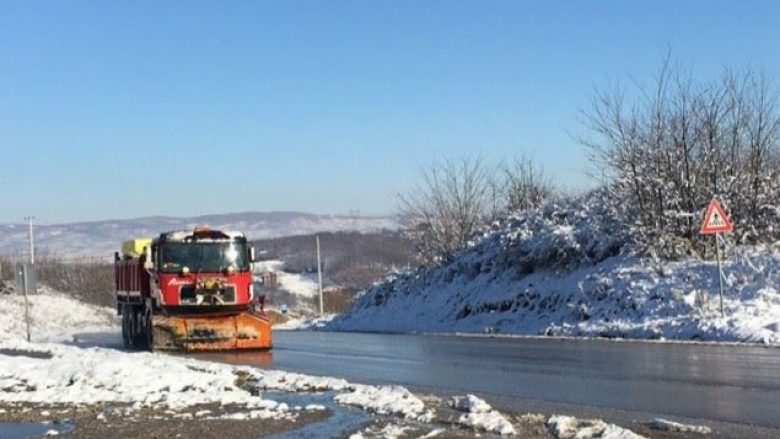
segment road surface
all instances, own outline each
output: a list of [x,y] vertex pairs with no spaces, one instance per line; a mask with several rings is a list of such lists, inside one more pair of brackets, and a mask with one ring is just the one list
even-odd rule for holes
[[613,409],[635,413],[649,413],[682,418],[755,425],[774,429],[780,427],[780,349],[755,347],[525,338],[503,338],[276,331],[273,352],[232,354],[204,354],[199,357],[209,360],[339,377],[358,382],[391,383],[441,391],[471,392],[494,397],[511,406],[514,400]]

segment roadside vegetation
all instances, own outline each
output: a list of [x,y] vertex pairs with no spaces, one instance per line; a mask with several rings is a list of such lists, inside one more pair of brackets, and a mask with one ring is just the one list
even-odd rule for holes
[[754,69],[725,69],[718,78],[704,80],[667,58],[650,84],[635,83],[630,86],[617,85],[593,92],[590,107],[583,112],[585,124],[590,134],[581,138],[581,142],[590,152],[597,169],[604,172],[604,183],[611,197],[622,201],[617,212],[639,250],[663,257],[706,256],[712,248],[713,239],[707,239],[698,233],[704,208],[714,195],[725,204],[735,224],[736,233],[728,237],[734,244],[775,244],[780,237],[780,169],[778,93],[771,80],[763,73]]
[[521,156],[495,165],[478,156],[453,160],[447,159],[434,162],[421,170],[420,183],[408,192],[399,195],[399,213],[407,234],[423,262],[429,266],[451,261],[459,250],[463,250],[476,237],[513,213],[538,207],[555,194],[550,180],[542,169],[530,157]]
[[[595,183],[593,189],[573,194],[563,194],[535,163],[524,158],[503,173],[479,158],[439,161],[421,172],[420,185],[400,196],[401,212],[409,235],[425,264],[418,269],[394,273],[367,290],[345,314],[331,322],[330,329],[354,331],[423,332],[499,332],[521,334],[743,341],[780,344],[780,279],[777,274],[780,214],[780,114],[777,107],[777,90],[766,76],[753,69],[727,69],[715,79],[701,79],[667,58],[652,81],[645,83],[632,79],[627,84],[595,90],[582,115],[584,133],[576,137],[592,158]],[[718,243],[724,250],[722,307],[714,252],[715,239],[698,234],[705,209],[713,195],[721,201],[734,222],[735,233],[719,236]]]
[[775,247],[780,240],[780,118],[777,89],[765,73],[752,68],[725,68],[718,78],[702,79],[667,56],[652,81],[643,82],[630,78],[607,87],[594,89],[589,102],[582,111],[583,133],[575,137],[588,152],[596,188],[585,194],[563,195],[539,165],[525,156],[495,166],[478,157],[440,160],[421,170],[419,185],[399,196],[400,212],[409,236],[424,262],[431,267],[447,263],[484,233],[531,210],[547,211],[555,222],[555,206],[594,202],[594,198],[600,198],[598,216],[615,226],[611,232],[622,238],[620,251],[671,260],[689,256],[711,257],[714,243],[698,233],[704,209],[715,195],[726,207],[735,224],[736,233],[725,237],[731,245],[767,244]]
[[[71,260],[56,256],[40,254],[36,256],[35,263],[38,283],[48,286],[55,290],[72,295],[88,303],[98,305],[111,307],[115,306],[114,285],[114,271],[112,263],[93,258],[82,258]],[[11,285],[14,281],[14,272],[15,262],[25,258],[0,257],[0,267],[2,271],[0,279]]]

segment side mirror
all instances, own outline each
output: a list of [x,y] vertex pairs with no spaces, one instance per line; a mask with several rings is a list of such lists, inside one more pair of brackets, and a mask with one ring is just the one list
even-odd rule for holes
[[254,246],[250,246],[249,249],[249,259],[251,263],[257,262],[256,254]]
[[154,266],[152,259],[152,255],[151,248],[150,246],[146,246],[144,249],[145,260],[144,261],[144,269],[148,270],[152,270]]

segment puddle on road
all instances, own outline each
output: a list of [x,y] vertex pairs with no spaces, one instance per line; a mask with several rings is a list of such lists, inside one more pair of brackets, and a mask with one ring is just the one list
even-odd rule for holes
[[57,431],[59,435],[69,432],[73,429],[73,425],[69,423],[47,423],[25,422],[0,422],[0,438],[7,439],[19,439],[38,438],[43,436],[51,430]]
[[358,408],[342,406],[333,401],[336,392],[308,393],[293,393],[274,391],[263,392],[263,397],[279,402],[287,403],[289,407],[298,406],[304,407],[310,404],[316,404],[324,406],[331,414],[327,419],[305,425],[300,428],[283,433],[268,436],[263,439],[307,439],[329,437],[338,437],[357,429],[373,417],[365,411]]

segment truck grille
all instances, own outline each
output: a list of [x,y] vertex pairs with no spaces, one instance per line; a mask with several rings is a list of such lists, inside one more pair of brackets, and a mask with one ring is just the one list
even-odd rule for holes
[[224,303],[229,304],[235,303],[235,286],[231,285],[228,285],[224,287],[216,290],[200,290],[193,286],[182,286],[180,289],[180,304],[185,305],[196,305],[198,295],[202,295],[203,299],[202,305],[208,305]]

